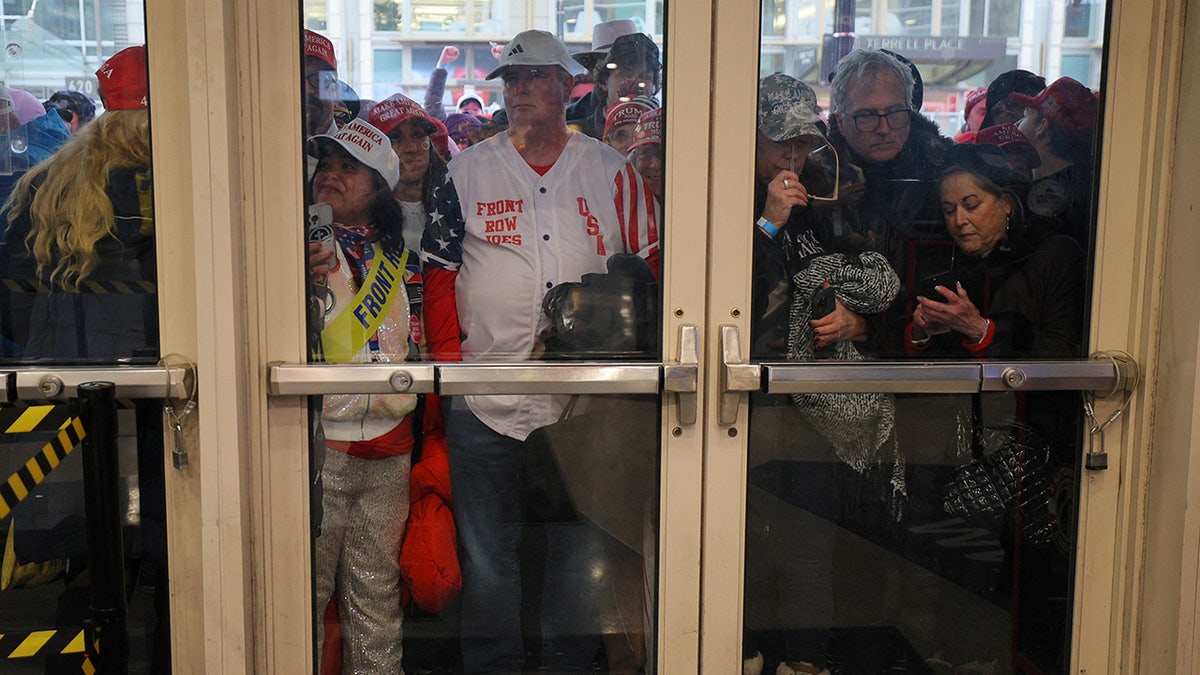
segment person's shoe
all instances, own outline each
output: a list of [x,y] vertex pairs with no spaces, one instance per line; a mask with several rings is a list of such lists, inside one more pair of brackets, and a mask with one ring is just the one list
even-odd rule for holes
[[830,671],[807,662],[781,662],[776,671],[776,675],[830,675]]
[[754,657],[744,660],[743,665],[743,675],[761,675],[764,667],[764,658],[761,652],[756,652]]

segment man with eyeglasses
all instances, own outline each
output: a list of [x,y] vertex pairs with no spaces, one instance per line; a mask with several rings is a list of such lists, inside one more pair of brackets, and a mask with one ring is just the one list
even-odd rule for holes
[[304,29],[304,73],[303,84],[305,107],[305,128],[308,136],[336,133],[337,128],[334,118],[334,107],[341,100],[337,71],[337,67],[333,44],[329,39],[313,31]]
[[[543,30],[521,32],[503,48],[498,66],[486,77],[502,79],[509,129],[466,149],[449,164],[447,181],[438,189],[423,243],[426,331],[432,354],[437,360],[520,361],[538,357],[537,335],[549,325],[541,301],[549,289],[566,282],[579,282],[584,274],[605,272],[609,256],[632,252],[658,268],[658,205],[630,163],[612,148],[567,127],[565,107],[574,86],[569,53],[563,41]],[[453,398],[446,416],[454,507],[462,568],[462,654],[465,673],[516,673],[524,671],[520,546],[529,504],[521,485],[528,469],[526,440],[533,431],[558,421],[570,397],[546,395],[492,395]],[[572,522],[545,527],[542,587],[534,602],[541,602],[542,667],[554,672],[590,669],[598,644],[597,579],[590,573],[603,551],[603,537],[592,523]]]
[[[845,161],[857,165],[865,176],[857,206],[845,210],[846,226],[864,238],[872,248],[885,254],[902,281],[912,280],[920,257],[922,267],[935,266],[950,248],[943,245],[947,237],[940,210],[936,181],[940,173],[944,155],[954,142],[942,136],[936,124],[913,109],[914,70],[886,51],[857,49],[839,61],[831,83],[831,140]],[[903,296],[885,315],[873,340],[879,350],[902,354]]]

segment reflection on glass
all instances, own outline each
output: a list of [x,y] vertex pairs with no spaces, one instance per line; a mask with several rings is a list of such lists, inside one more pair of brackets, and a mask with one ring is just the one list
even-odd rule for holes
[[[649,24],[645,4],[602,8],[623,18],[583,17],[588,28],[568,47],[569,26],[544,26],[505,35],[503,26],[525,23],[518,11],[484,4],[424,2],[405,9],[398,30],[444,33],[444,43],[377,42],[374,80],[362,82],[359,119],[328,129],[319,96],[306,98],[310,137],[309,301],[312,359],[330,362],[660,360],[659,295],[663,145],[661,47],[639,27]],[[382,672],[460,669],[472,673],[587,670],[618,673],[654,672],[659,398],[528,394],[439,397],[327,395],[313,401],[314,629],[322,668]],[[306,74],[357,72],[342,61],[346,35],[312,35],[305,40]]]
[[932,8],[933,0],[908,0],[897,3],[890,7],[890,13],[903,26],[902,30],[903,34],[922,35],[932,35]]
[[[11,365],[111,365],[159,361],[154,210],[146,49],[125,39],[113,45],[112,34],[142,35],[145,28],[127,21],[124,6],[89,5],[82,16],[74,5],[55,19],[46,15],[63,7],[50,2],[17,19],[6,19],[7,38],[0,81],[0,194],[4,200],[4,235],[0,252],[0,355]],[[54,439],[68,412],[65,406],[19,406],[4,412],[47,421],[23,433],[5,434],[0,470],[12,476],[27,463],[39,467],[19,491],[14,480],[7,498],[0,609],[6,616],[5,632],[24,633],[86,620],[108,622],[89,606],[92,584],[115,582],[89,575],[89,552],[81,462]],[[113,636],[129,631],[129,672],[169,672],[170,656],[161,403],[143,402],[118,414],[119,495],[127,569],[118,573],[130,597],[128,621],[108,624]],[[86,665],[83,653],[70,651],[8,664],[48,672],[77,672]],[[121,547],[119,536],[106,541]]]
[[[991,36],[1003,24],[1016,36],[1023,10],[1031,15],[1051,9],[1000,2],[972,4],[970,20],[960,22],[948,2],[890,3],[872,31],[896,37],[887,53],[826,41],[820,49],[847,47],[845,56],[819,74],[794,63],[760,80],[754,211],[745,221],[754,242],[752,354],[756,360],[793,362],[886,359],[939,360],[1081,358],[1084,354],[1086,254],[1092,240],[1093,161],[1099,112],[1088,65],[1100,56],[1083,47],[1046,67],[1000,51],[985,58],[967,44],[984,28],[979,6],[989,11]],[[747,514],[744,654],[749,672],[1066,672],[1069,666],[1081,414],[1076,391],[965,395],[857,394],[751,395]],[[935,27],[961,43],[961,53],[930,54],[921,47]],[[981,128],[964,134],[966,93],[983,87],[971,102],[983,106]],[[776,32],[764,25],[764,62],[781,48]],[[817,81],[832,71],[829,86]]]
[[764,37],[769,36],[781,36],[785,34],[788,21],[786,0],[768,0],[762,3],[762,19],[761,23]]

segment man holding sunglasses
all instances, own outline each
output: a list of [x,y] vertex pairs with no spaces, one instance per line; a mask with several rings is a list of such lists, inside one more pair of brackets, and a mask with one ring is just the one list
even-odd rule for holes
[[[766,358],[784,355],[790,300],[790,276],[806,257],[848,247],[833,240],[831,209],[820,209],[818,205],[838,200],[840,159],[826,138],[826,127],[819,114],[815,93],[807,84],[779,72],[765,77],[760,83],[755,175],[754,316],[756,320],[753,340],[755,356]],[[818,349],[843,340],[861,341],[868,335],[865,321],[837,301],[831,314],[813,319]]]
[[[843,162],[828,141],[813,90],[807,84],[777,72],[760,81],[756,148],[752,302],[752,359],[760,360],[851,359],[870,337],[869,322],[877,321],[876,311],[892,301],[897,281],[882,256],[869,250],[871,243],[848,228],[848,215],[859,202],[840,185],[862,182],[852,165]],[[826,613],[836,606],[829,563],[834,539],[817,532],[798,533],[785,525],[790,516],[761,490],[747,493],[745,587],[757,589],[744,597],[743,674],[829,674],[827,659],[831,638]],[[785,480],[780,467],[793,461],[840,465],[821,476],[837,487],[813,486],[821,494],[862,493],[874,476],[892,471],[887,463],[877,459],[878,440],[891,432],[882,414],[878,425],[856,424],[839,412],[826,419],[813,410],[869,410],[867,406],[841,399],[799,399],[786,395],[755,393],[750,396],[753,409],[747,463],[768,480]],[[872,432],[855,438],[854,450],[872,458],[853,470],[843,451],[850,442],[828,432],[828,422]],[[794,546],[797,554],[782,560],[777,552]],[[797,607],[822,608],[812,612],[796,612]],[[887,280],[890,290],[876,280]],[[789,462],[771,462],[784,456]]]

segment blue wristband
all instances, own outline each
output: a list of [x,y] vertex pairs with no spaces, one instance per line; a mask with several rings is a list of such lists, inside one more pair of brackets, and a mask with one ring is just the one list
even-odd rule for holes
[[756,222],[756,226],[766,234],[773,238],[777,236],[779,232],[779,228],[763,217],[760,217]]

